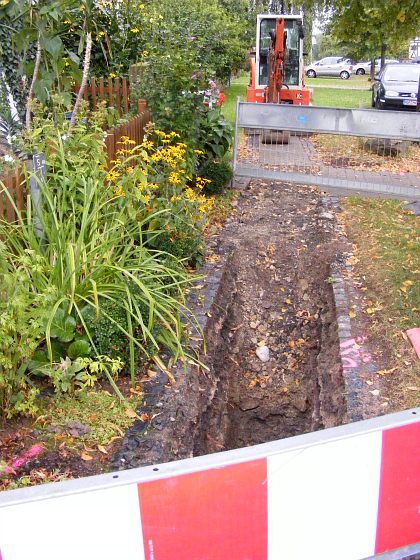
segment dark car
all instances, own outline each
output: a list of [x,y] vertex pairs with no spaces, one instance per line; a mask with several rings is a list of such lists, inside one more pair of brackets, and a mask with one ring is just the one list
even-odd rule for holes
[[386,64],[375,78],[375,81],[372,87],[372,106],[381,109],[393,109],[416,110],[420,75],[420,66],[415,64]]

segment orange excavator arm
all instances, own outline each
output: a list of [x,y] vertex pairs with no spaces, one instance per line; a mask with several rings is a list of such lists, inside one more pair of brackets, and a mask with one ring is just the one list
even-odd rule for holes
[[286,35],[285,27],[283,18],[279,18],[276,22],[275,32],[271,36],[268,59],[269,68],[268,71],[268,84],[266,92],[266,101],[270,103],[279,103],[281,98],[281,91],[284,81],[284,63],[285,57]]

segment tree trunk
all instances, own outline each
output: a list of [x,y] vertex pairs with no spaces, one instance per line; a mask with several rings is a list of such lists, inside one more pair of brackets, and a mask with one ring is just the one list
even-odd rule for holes
[[90,65],[92,42],[92,36],[91,32],[88,32],[86,38],[86,45],[84,61],[83,66],[83,72],[81,84],[75,103],[72,113],[69,129],[71,130],[74,126],[76,121],[77,113],[79,109],[82,98],[87,84]]
[[28,94],[26,105],[26,129],[29,129],[31,125],[31,108],[30,106],[34,88],[37,78],[39,71],[41,60],[41,56],[42,52],[39,38],[38,37],[37,45],[37,49],[33,74],[31,83]]
[[388,45],[382,44],[381,47],[381,69],[382,69],[385,63],[385,57],[387,46]]
[[370,76],[370,80],[373,81],[374,81],[375,76],[376,72],[375,63],[375,59],[373,56],[371,59]]

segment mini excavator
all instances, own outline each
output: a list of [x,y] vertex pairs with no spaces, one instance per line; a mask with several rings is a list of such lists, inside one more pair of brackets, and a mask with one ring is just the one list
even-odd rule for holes
[[282,15],[260,14],[257,18],[257,36],[255,52],[251,53],[251,65],[250,80],[247,90],[247,102],[274,103],[302,105],[310,105],[311,91],[304,86],[303,40],[304,36],[302,15]]

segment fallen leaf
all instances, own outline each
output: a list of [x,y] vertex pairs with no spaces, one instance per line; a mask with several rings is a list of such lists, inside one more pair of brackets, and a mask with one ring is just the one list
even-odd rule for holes
[[85,451],[83,451],[80,456],[82,460],[86,461],[90,461],[94,459],[93,458],[90,454]]
[[140,420],[143,422],[147,422],[150,418],[150,416],[146,413],[142,413],[140,416]]
[[376,389],[369,392],[374,396],[378,396],[380,392],[378,391],[380,390]]
[[127,408],[125,411],[126,416],[128,416],[130,418],[137,418],[137,413],[131,409]]
[[349,317],[351,318],[355,318],[356,317],[356,313],[354,311],[350,311],[349,313]]
[[100,452],[104,454],[108,454],[108,452],[104,446],[98,444],[98,446],[97,447]]

